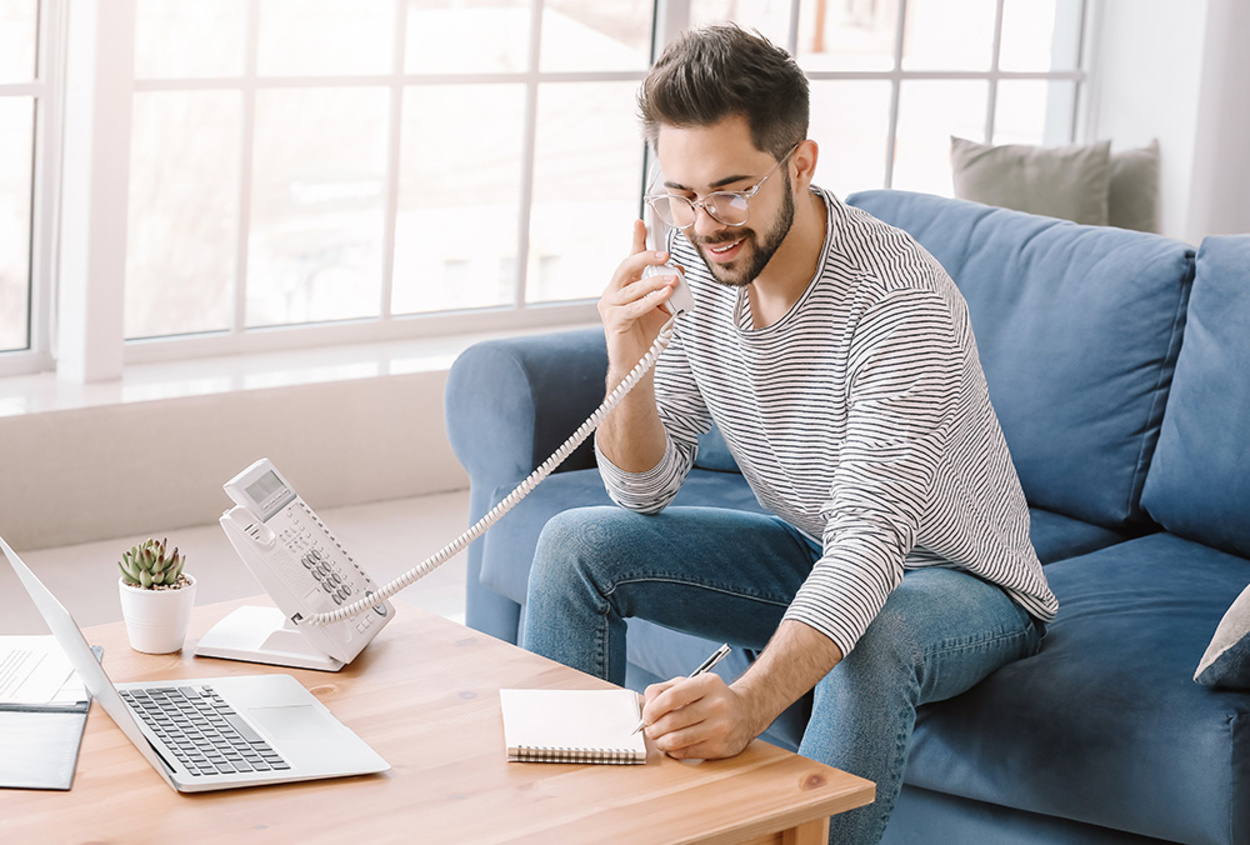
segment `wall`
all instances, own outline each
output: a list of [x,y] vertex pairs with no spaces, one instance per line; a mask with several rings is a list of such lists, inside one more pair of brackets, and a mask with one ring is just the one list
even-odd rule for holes
[[1196,244],[1208,234],[1250,232],[1250,168],[1243,151],[1250,147],[1250,53],[1244,46],[1250,31],[1250,5],[1241,0],[1102,0],[1095,12],[1091,49],[1094,80],[1087,109],[1085,137],[1113,141],[1113,151],[1138,147],[1158,137],[1161,149],[1161,221],[1163,233]]
[[230,503],[220,486],[260,456],[271,458],[309,502],[318,509],[467,488],[467,478],[452,454],[443,423],[442,398],[447,372],[440,370],[343,381],[0,417],[0,531],[19,551],[212,523]]
[[1250,233],[1250,119],[1250,50],[1246,47],[1250,34],[1250,4],[1242,0],[1211,0],[1208,11],[1202,85],[1198,111],[1188,233],[1193,241],[1206,234]]
[[1095,27],[1092,70],[1094,75],[1087,137],[1092,140],[1111,139],[1113,151],[1140,147],[1158,137],[1161,153],[1161,227],[1164,234],[1185,238],[1190,211],[1189,198],[1195,149],[1195,132],[1202,73],[1202,47],[1206,30],[1206,0],[1103,0]]

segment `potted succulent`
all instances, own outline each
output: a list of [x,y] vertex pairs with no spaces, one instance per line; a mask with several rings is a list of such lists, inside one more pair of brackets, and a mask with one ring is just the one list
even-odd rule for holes
[[150,539],[124,553],[120,562],[119,591],[123,615],[132,648],[143,653],[161,654],[175,652],[182,648],[195,598],[196,580],[184,571],[186,556],[180,554],[176,547],[169,553],[165,540]]

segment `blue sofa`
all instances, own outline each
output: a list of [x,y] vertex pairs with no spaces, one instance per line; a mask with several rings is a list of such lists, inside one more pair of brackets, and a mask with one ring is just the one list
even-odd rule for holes
[[[920,710],[904,790],[885,838],[889,843],[1250,843],[1250,692],[1199,687],[1191,677],[1222,615],[1250,580],[1250,236],[1208,238],[1198,249],[1160,236],[1073,223],[920,194],[872,190],[847,201],[912,234],[945,266],[967,299],[989,388],[1031,509],[1032,538],[1061,606],[1039,655],[1004,668],[962,696]],[[452,368],[446,392],[447,423],[453,447],[471,477],[472,520],[485,513],[561,443],[603,398],[606,358],[600,329],[486,342],[465,351]],[[511,642],[524,622],[526,582],[536,538],[547,519],[564,508],[609,502],[587,445],[469,550],[468,624]],[[717,645],[640,621],[630,623],[628,684],[635,688],[688,671]],[[761,510],[715,430],[702,437],[696,468],[674,503]],[[765,739],[794,749],[809,710],[801,700],[774,723]],[[721,668],[732,679],[755,655],[739,649]]]

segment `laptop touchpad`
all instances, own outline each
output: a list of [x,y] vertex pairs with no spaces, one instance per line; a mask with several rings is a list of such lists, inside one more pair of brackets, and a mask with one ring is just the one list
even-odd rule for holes
[[328,720],[321,709],[313,705],[287,705],[283,706],[251,708],[247,711],[250,718],[254,720],[280,743],[284,740],[294,740],[315,736],[320,732],[325,731],[328,725],[333,724],[333,720]]

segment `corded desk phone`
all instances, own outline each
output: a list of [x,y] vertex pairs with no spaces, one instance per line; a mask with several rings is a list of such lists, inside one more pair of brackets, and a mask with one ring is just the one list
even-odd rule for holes
[[241,607],[221,621],[196,645],[196,655],[336,671],[353,659],[394,616],[394,607],[386,600],[439,566],[491,527],[563,462],[598,426],[653,365],[672,338],[677,318],[695,307],[682,270],[672,265],[648,266],[643,276],[675,274],[679,281],[665,307],[672,315],[646,355],[572,436],[556,452],[482,519],[445,548],[383,587],[379,589],[269,460],[260,459],[223,485],[235,505],[219,518],[229,541],[276,603],[277,608]]
[[299,626],[303,618],[366,598],[378,590],[376,585],[269,459],[260,459],[224,484],[224,490],[236,504],[221,515],[219,522],[235,550],[277,605],[278,614],[262,608],[244,608],[227,618],[198,644],[196,654],[294,666],[336,670],[351,661],[393,617],[394,607],[387,601],[377,601],[356,617],[321,626]]

